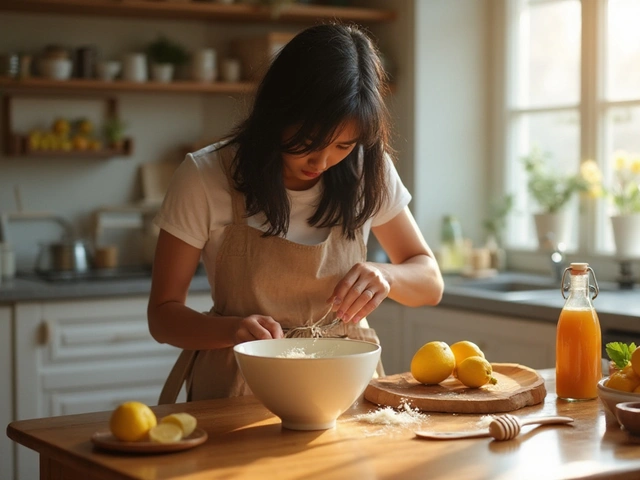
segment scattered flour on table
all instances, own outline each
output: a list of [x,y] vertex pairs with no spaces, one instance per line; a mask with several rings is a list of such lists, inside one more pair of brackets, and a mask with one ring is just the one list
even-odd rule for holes
[[306,353],[305,349],[300,347],[293,347],[276,356],[279,358],[316,358],[318,353]]
[[369,413],[356,415],[355,419],[361,422],[380,425],[385,425],[404,426],[419,423],[427,419],[427,415],[423,414],[417,409],[413,409],[407,402],[403,402],[397,410],[391,407],[381,407],[374,411]]

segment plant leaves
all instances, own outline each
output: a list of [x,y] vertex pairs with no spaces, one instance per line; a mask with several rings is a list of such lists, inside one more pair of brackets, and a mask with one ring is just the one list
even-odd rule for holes
[[617,367],[621,369],[627,366],[631,359],[631,355],[636,348],[635,342],[628,345],[622,342],[611,342],[606,344],[605,348],[608,356],[615,363]]

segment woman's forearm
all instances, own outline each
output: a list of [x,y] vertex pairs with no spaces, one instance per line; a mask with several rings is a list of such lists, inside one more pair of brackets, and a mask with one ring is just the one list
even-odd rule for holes
[[404,305],[414,307],[428,305],[437,305],[441,300],[444,288],[443,280],[436,261],[427,254],[413,256],[400,264],[380,263],[374,264],[383,274],[389,283],[390,289],[388,297]]
[[148,313],[150,332],[154,339],[160,343],[166,343],[182,349],[193,350],[203,350],[229,347],[234,345],[234,333],[240,320],[240,317],[229,317],[213,316],[198,312],[179,302],[170,301],[156,306],[149,306]]

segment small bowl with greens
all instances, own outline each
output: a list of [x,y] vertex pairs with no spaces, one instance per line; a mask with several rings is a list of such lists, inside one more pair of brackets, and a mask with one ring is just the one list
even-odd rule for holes
[[598,386],[598,395],[601,401],[608,411],[617,419],[616,405],[620,403],[629,402],[640,402],[640,349],[636,349],[635,343],[627,344],[620,342],[612,342],[607,344],[605,348],[610,360],[610,371],[608,376],[599,381]]

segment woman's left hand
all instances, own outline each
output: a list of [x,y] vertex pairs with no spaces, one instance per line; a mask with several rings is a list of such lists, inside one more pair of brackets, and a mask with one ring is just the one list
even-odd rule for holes
[[382,271],[373,264],[363,262],[353,266],[350,270],[336,286],[333,294],[327,301],[334,304],[333,311],[337,311],[337,317],[346,322],[352,322],[356,323],[376,309],[388,295],[390,291],[390,286]]

